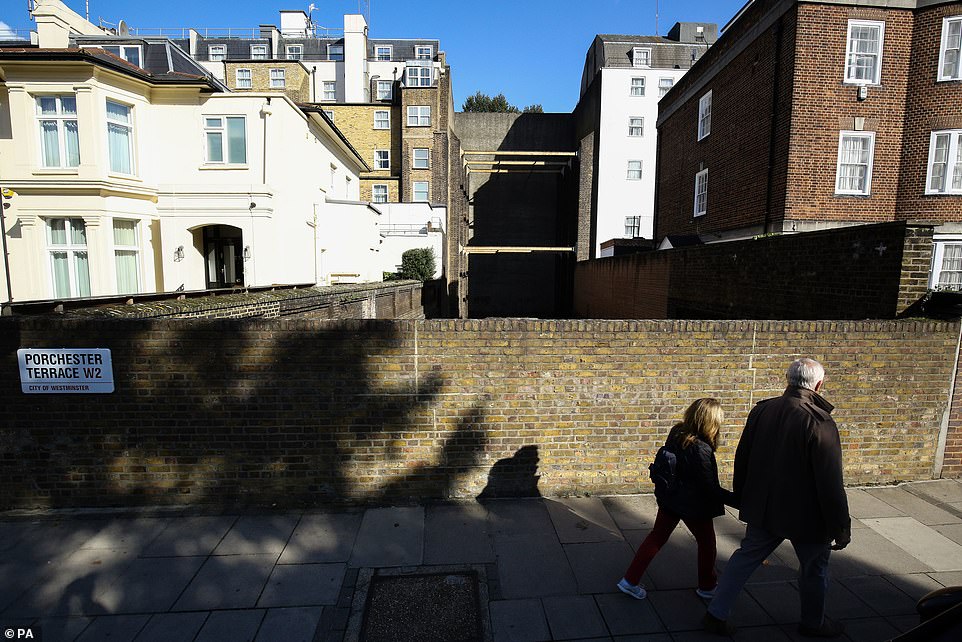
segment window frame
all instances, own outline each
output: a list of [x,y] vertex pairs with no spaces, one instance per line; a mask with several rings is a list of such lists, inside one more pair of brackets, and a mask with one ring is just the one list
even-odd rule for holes
[[[937,82],[954,81],[962,80],[962,15],[944,16],[940,44],[937,75]],[[951,23],[959,23],[959,46],[954,49],[956,56],[956,76],[949,76],[945,75],[945,58],[949,50],[948,46],[949,32]]]
[[[113,218],[111,225],[113,251],[115,260],[114,265],[115,276],[118,294],[137,294],[141,292],[141,286],[143,282],[142,276],[141,253],[140,241],[141,237],[139,221],[135,219]],[[121,291],[119,283],[119,271],[117,265],[117,257],[119,253],[133,254],[134,258],[135,266],[134,278],[136,283],[136,288],[133,292]],[[116,223],[119,221],[133,223],[134,241],[134,245],[130,246],[124,245],[118,245],[116,235]]]
[[287,60],[302,61],[304,54],[304,45],[300,43],[285,44],[285,59]]
[[[81,47],[85,49],[90,48],[99,48],[120,58],[127,62],[136,66],[142,68],[143,54],[143,49],[141,45],[131,44],[119,44],[115,45],[105,44],[98,44],[96,45],[85,45]],[[130,49],[136,50],[137,54],[137,62],[130,60],[124,52]],[[111,51],[113,49],[118,51]]]
[[[847,21],[846,38],[846,51],[844,63],[843,84],[850,85],[881,85],[881,73],[884,43],[884,21],[855,19],[851,19]],[[852,58],[857,55],[865,56],[866,54],[853,51],[852,44],[853,44],[852,33],[854,27],[878,27],[878,49],[875,59],[874,71],[872,79],[859,79],[851,76],[852,67]]]
[[949,246],[958,246],[962,247],[962,235],[934,235],[933,240],[932,265],[931,263],[928,285],[928,289],[939,291],[958,291],[955,289],[940,286],[941,277],[942,273],[946,271],[944,268],[945,262],[945,249]]
[[336,80],[324,80],[322,83],[322,101],[337,101],[337,84]]
[[641,221],[642,217],[638,214],[633,216],[625,216],[625,225],[624,238],[637,238],[641,237]]
[[[238,89],[252,89],[252,68],[235,68],[235,87]],[[240,75],[242,71],[247,73],[246,86],[241,84],[241,79]]]
[[[431,127],[431,105],[409,105],[407,108],[407,118],[406,122],[408,127]],[[422,123],[422,120],[425,118],[423,110],[427,110],[427,123]],[[412,124],[412,110],[418,110],[414,114],[414,121]]]
[[[269,49],[267,44],[250,44],[250,60],[268,60],[268,55]],[[263,54],[256,53],[254,48],[263,49]]]
[[[433,45],[415,45],[414,50],[414,60],[424,60],[433,61],[434,57],[434,49]],[[426,49],[427,55],[423,55],[425,54],[421,51]]]
[[[393,58],[393,45],[379,45],[375,44],[374,47],[374,57],[375,61],[391,61]],[[387,57],[382,57],[381,50],[386,50]]]
[[[83,217],[75,216],[69,217],[50,217],[44,219],[46,231],[46,247],[48,274],[50,279],[51,291],[54,299],[90,297],[90,263],[89,246],[86,236],[86,222]],[[68,292],[66,296],[57,292],[57,282],[53,259],[55,253],[65,253],[67,257],[67,278]],[[64,221],[65,244],[55,244],[53,238],[53,221]],[[78,280],[79,276],[76,261],[78,253],[86,256],[87,264],[86,284],[81,284]],[[78,220],[80,225],[80,231],[85,241],[82,245],[72,242],[74,234],[74,223]],[[82,289],[86,285],[86,294]]]
[[[372,203],[379,204],[387,203],[389,199],[389,185],[385,183],[376,183],[372,185]],[[378,188],[383,188],[383,200],[379,200]]]
[[[627,161],[627,169],[626,180],[631,181],[638,181],[643,180],[643,161],[638,159],[631,159]],[[636,163],[636,167],[632,166]]]
[[636,46],[631,48],[633,49],[631,55],[633,68],[650,68],[651,66],[652,48]]
[[[708,193],[708,170],[706,167],[695,174],[694,187],[693,218],[707,215]],[[700,197],[702,202],[699,203]]]
[[[213,44],[208,46],[208,62],[221,62],[227,60],[227,44]],[[215,55],[223,57],[215,57],[214,49],[222,51],[222,53]]]
[[[429,181],[412,181],[412,202],[430,202],[430,185]],[[419,189],[418,188],[419,184],[424,186],[423,192],[424,194],[424,199],[419,199],[418,196]]]
[[[839,136],[835,183],[835,195],[846,196],[870,196],[874,161],[874,151],[876,135],[875,132],[867,131],[856,131],[844,130],[839,132]],[[865,184],[864,189],[860,190],[840,189],[841,170],[842,164],[843,143],[846,137],[855,137],[869,140],[868,159],[865,177]],[[851,162],[846,165],[856,165]]]
[[[628,116],[628,136],[633,138],[638,137],[644,137],[644,117],[638,116]],[[633,121],[640,121],[637,125],[633,124]],[[637,134],[632,132],[637,129]]]
[[269,85],[270,89],[286,89],[286,68],[269,68]]
[[[659,77],[659,99],[668,93],[673,87],[675,83],[675,79],[670,77]],[[666,89],[664,86],[664,82],[667,81],[670,83]]]
[[[109,98],[105,100],[105,121],[106,128],[105,132],[107,139],[108,163],[109,173],[126,176],[135,176],[137,172],[135,157],[134,124],[134,106]],[[131,170],[127,172],[113,168],[114,159],[111,152],[110,137],[110,130],[111,126],[125,129],[127,133],[127,161]],[[110,112],[106,108],[109,103],[125,108],[127,110],[128,118],[126,122],[111,117]]]
[[389,149],[374,149],[374,164],[373,169],[376,171],[380,171],[385,170],[390,171],[391,167],[391,153]]
[[[929,153],[927,159],[925,190],[925,195],[962,195],[962,184],[958,188],[951,186],[956,172],[962,174],[962,129],[950,129],[948,130],[933,130],[930,135]],[[933,189],[932,184],[934,159],[936,151],[936,141],[939,136],[948,136],[949,142],[946,151],[945,169],[942,178],[942,189]]]
[[[629,97],[645,97],[646,93],[646,78],[642,76],[641,77],[635,76],[630,78],[629,93]],[[636,81],[641,81],[640,83],[636,83]]]
[[[81,157],[79,130],[79,109],[76,99],[76,94],[35,94],[34,99],[39,156],[39,166],[44,169],[62,169],[73,170],[81,164]],[[53,121],[57,128],[57,154],[58,164],[49,166],[46,161],[47,156],[43,125],[44,121],[48,122]],[[69,151],[66,123],[73,122],[76,139],[76,164],[69,164]],[[56,114],[43,114],[41,99],[55,99]],[[73,113],[63,112],[63,98],[71,98],[74,104]]]
[[[220,167],[230,167],[234,168],[247,166],[248,162],[247,133],[247,116],[240,114],[206,114],[202,116],[204,123],[204,150],[205,165]],[[243,121],[244,140],[244,160],[237,162],[230,161],[230,148],[228,130],[228,120],[238,120]],[[210,160],[210,133],[221,133],[221,160]],[[219,118],[222,122],[219,127],[211,127],[208,121]]]
[[433,82],[433,67],[413,65],[408,65],[405,69],[405,87],[431,87]]
[[713,90],[709,90],[699,98],[698,111],[697,136],[697,140],[700,141],[709,136],[711,132],[712,106],[713,98]]
[[[393,81],[389,80],[379,80],[375,80],[376,84],[375,88],[376,92],[376,100],[380,101],[391,100],[393,99]],[[386,92],[382,92],[382,86],[386,86]]]
[[[430,148],[412,148],[412,169],[430,169]],[[418,152],[425,152],[423,160],[418,158]],[[419,160],[423,161],[423,165],[419,165]]]
[[[374,118],[373,129],[378,130],[390,130],[390,110],[374,110]],[[384,118],[380,119],[380,126],[378,116],[383,114]]]
[[[327,61],[344,61],[345,52],[344,51],[344,43],[338,44],[328,44],[326,49],[327,53]],[[331,51],[339,49],[341,51]]]

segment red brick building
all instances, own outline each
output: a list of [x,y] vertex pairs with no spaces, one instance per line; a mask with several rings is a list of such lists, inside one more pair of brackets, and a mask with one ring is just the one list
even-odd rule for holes
[[942,0],[873,1],[869,0],[757,0],[748,3],[726,26],[721,37],[660,102],[655,240],[678,234],[697,234],[706,242],[890,221],[928,221],[938,223],[932,287],[962,289],[962,65],[960,53],[962,2]]

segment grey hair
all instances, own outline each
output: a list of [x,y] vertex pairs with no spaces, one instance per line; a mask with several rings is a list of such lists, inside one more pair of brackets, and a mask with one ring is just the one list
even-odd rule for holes
[[800,358],[791,363],[787,371],[786,376],[789,385],[814,390],[817,384],[824,379],[825,372],[823,366],[818,362],[809,358]]

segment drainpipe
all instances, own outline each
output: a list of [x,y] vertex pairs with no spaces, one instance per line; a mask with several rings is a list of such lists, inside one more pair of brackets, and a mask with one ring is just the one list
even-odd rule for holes
[[783,27],[781,19],[775,24],[775,51],[773,77],[773,87],[771,107],[771,117],[766,197],[763,234],[771,232],[772,217],[773,185],[774,169],[776,153],[775,140],[777,129],[778,108],[780,84],[779,77],[782,66]]
[[311,92],[312,102],[316,103],[316,76],[317,66],[313,64],[311,74],[312,78],[311,79]]
[[[6,196],[7,190],[0,188],[0,237],[2,237],[2,243],[3,261],[5,273],[7,296],[6,305],[9,306],[13,304],[9,256],[6,239],[5,214],[7,202],[13,195],[12,189],[9,192],[10,196]],[[12,309],[8,307],[7,309],[2,311],[2,313],[12,313]]]

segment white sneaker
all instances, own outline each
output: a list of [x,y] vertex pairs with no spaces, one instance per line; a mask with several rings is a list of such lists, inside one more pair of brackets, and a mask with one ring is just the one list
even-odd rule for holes
[[705,590],[698,588],[696,590],[696,594],[701,597],[709,600],[715,597],[717,589],[717,585],[716,587],[710,590]]
[[624,593],[636,599],[642,600],[646,598],[647,593],[644,587],[640,585],[633,585],[623,578],[617,583],[617,588]]

